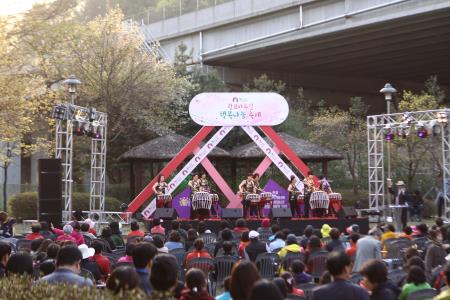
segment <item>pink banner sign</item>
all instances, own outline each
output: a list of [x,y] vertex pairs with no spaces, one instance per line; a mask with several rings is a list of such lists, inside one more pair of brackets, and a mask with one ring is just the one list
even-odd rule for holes
[[275,93],[201,93],[193,98],[189,105],[189,113],[193,121],[203,126],[272,126],[280,124],[286,120],[289,112],[288,104],[284,97]]

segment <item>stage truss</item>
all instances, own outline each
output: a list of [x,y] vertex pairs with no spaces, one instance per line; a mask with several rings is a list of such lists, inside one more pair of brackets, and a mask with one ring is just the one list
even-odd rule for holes
[[107,130],[107,114],[102,112],[95,111],[95,118],[91,120],[87,120],[84,116],[88,115],[91,109],[68,103],[63,103],[55,106],[53,115],[59,117],[56,118],[56,142],[55,157],[62,159],[63,179],[63,198],[64,204],[62,217],[65,222],[70,221],[73,212],[72,205],[73,176],[73,142],[74,122],[81,122],[77,126],[90,126],[94,123],[97,136],[91,137],[91,157],[90,180],[90,214],[102,217],[105,207],[106,166],[106,158],[107,146],[106,142]]
[[[413,127],[418,127],[423,125],[440,127],[442,159],[442,194],[445,199],[445,212],[446,218],[450,208],[449,202],[450,198],[450,189],[449,185],[450,175],[450,132],[448,129],[448,122],[438,122],[439,115],[443,114],[446,116],[450,115],[450,109],[441,109],[437,110],[433,110],[399,113],[376,115],[367,116],[368,165],[369,193],[369,210],[385,211],[390,203],[386,203],[385,188],[384,155],[385,132],[386,128],[390,128],[394,130],[410,130],[409,134],[416,134],[416,131],[411,129]],[[426,142],[425,138],[422,142]]]

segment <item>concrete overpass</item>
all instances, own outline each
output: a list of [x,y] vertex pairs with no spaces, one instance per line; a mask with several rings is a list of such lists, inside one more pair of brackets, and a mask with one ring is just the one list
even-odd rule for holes
[[[180,15],[176,17],[144,25],[143,30],[149,40],[157,39],[170,57],[174,57],[176,47],[183,41],[193,52],[195,62],[218,67],[225,81],[231,84],[241,84],[249,81],[259,73],[265,72],[294,86],[303,86],[312,96],[326,99],[360,94],[367,98],[378,97],[377,92],[386,81],[393,82],[399,88],[420,88],[428,75],[437,75],[441,84],[450,86],[450,0],[234,0],[222,4]],[[377,110],[384,107],[383,101],[370,101]]]

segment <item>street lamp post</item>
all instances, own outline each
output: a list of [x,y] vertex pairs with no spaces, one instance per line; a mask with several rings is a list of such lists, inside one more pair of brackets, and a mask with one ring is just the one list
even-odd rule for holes
[[70,75],[69,78],[63,81],[63,84],[68,86],[68,91],[71,97],[71,104],[74,104],[74,102],[76,95],[77,85],[81,84],[81,81],[77,79],[75,75]]
[[[384,87],[380,90],[380,93],[384,94],[387,107],[387,114],[391,114],[391,107],[392,95],[396,93],[397,93],[397,91],[390,83],[386,83]],[[387,168],[388,178],[392,179],[391,178],[391,171],[390,152],[390,145],[388,142],[387,147]]]
[[7,141],[6,148],[6,159],[3,166],[4,171],[3,190],[3,209],[6,213],[7,209],[7,182],[8,172],[8,168],[10,164],[10,160],[12,156],[12,148],[9,141],[8,143]]

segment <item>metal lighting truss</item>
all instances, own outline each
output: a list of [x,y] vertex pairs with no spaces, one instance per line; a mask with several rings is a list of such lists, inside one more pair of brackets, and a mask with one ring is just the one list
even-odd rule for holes
[[[72,177],[73,167],[73,136],[74,122],[80,122],[76,115],[80,112],[87,114],[90,109],[67,103],[56,105],[65,109],[64,116],[56,119],[56,149],[55,157],[62,159],[63,175],[63,198],[64,202],[63,217],[63,221],[70,221],[72,214],[72,195],[73,181]],[[90,200],[90,211],[102,217],[102,214],[98,212],[104,212],[105,198],[106,164],[106,156],[107,148],[106,144],[107,128],[107,113],[95,112],[95,119],[91,122],[82,120],[81,122],[95,124],[96,133],[101,134],[91,138],[91,157]]]
[[413,126],[419,127],[424,126],[439,126],[440,130],[442,150],[442,194],[445,199],[445,216],[450,210],[449,202],[450,198],[450,130],[448,130],[448,122],[438,122],[438,113],[445,114],[445,120],[450,114],[450,109],[443,109],[400,113],[376,115],[367,116],[368,166],[369,192],[369,210],[376,210],[378,211],[386,209],[385,192],[385,182],[383,150],[384,135],[384,131],[387,127],[393,130],[408,130]]

